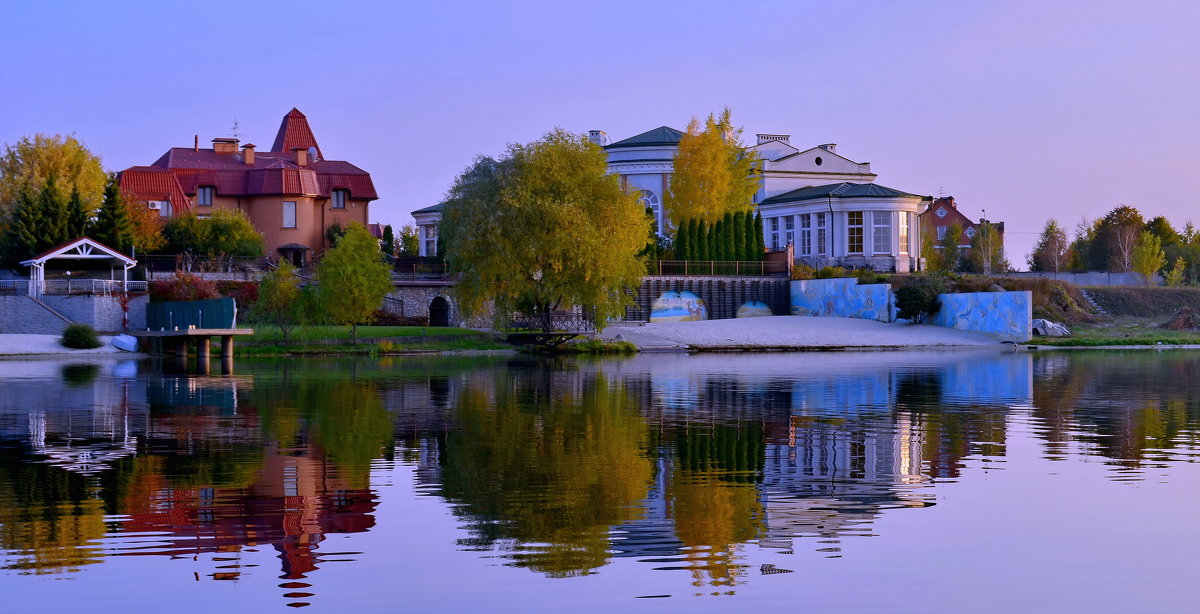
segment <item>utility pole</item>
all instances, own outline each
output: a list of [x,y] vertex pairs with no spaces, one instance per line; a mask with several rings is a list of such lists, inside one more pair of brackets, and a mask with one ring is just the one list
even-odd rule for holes
[[983,209],[980,227],[980,232],[984,233],[982,244],[984,255],[983,271],[985,276],[991,276],[992,261],[991,242],[990,224],[987,219],[986,214],[986,209]]

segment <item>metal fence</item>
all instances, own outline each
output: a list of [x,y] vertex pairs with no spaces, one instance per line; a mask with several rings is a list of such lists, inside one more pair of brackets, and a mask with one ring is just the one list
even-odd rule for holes
[[236,307],[232,297],[198,301],[185,301],[150,303],[147,308],[147,328],[153,331],[185,330],[190,326],[205,329],[227,329],[236,327]]
[[[144,281],[133,281],[125,282],[113,280],[93,279],[52,279],[44,280],[41,295],[107,295],[118,294],[127,291],[133,293],[143,293],[148,291],[148,283]],[[29,280],[0,280],[0,294],[7,295],[22,295],[29,294]]]
[[786,262],[772,261],[695,261],[657,260],[648,262],[648,275],[664,276],[767,276],[784,275],[788,274]]

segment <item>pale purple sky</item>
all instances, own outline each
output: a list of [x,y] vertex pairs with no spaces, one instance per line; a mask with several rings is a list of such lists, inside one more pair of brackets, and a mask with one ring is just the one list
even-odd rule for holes
[[154,161],[169,147],[229,135],[235,116],[243,139],[269,148],[282,116],[294,106],[307,114],[327,158],[348,160],[371,172],[382,199],[372,206],[372,220],[399,225],[411,221],[410,211],[439,202],[452,180],[479,153],[496,154],[509,142],[531,140],[557,125],[576,132],[602,128],[615,140],[664,124],[683,129],[689,117],[730,106],[749,141],[755,132],[790,133],[795,146],[838,143],[840,154],[873,164],[878,183],[911,192],[954,195],[966,214],[1007,222],[1009,259],[1020,268],[1046,217],[1054,216],[1068,228],[1124,202],[1178,225],[1198,214],[1191,179],[1200,149],[1200,3],[1073,1],[885,2],[479,2],[399,3],[308,2],[102,3],[5,3],[1,6],[0,143],[35,133],[75,133],[114,170]]

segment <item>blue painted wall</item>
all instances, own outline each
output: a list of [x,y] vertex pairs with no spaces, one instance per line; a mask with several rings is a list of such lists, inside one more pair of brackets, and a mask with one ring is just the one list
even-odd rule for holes
[[848,317],[889,322],[893,320],[892,306],[894,302],[891,287],[887,284],[877,284],[859,285],[855,278],[837,278],[839,279],[797,280],[790,282],[791,308],[791,315]]
[[684,290],[684,291],[666,291],[653,302],[650,322],[671,322],[700,321],[708,319],[707,309],[703,300],[693,292]]
[[1032,337],[1032,294],[1028,291],[1009,292],[995,292],[940,294],[941,307],[930,323],[935,325],[984,333],[1003,341],[1024,342]]

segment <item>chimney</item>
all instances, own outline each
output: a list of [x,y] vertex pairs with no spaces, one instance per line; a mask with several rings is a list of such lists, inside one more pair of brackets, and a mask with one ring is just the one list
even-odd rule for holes
[[198,151],[199,147],[199,138],[197,133],[195,136],[194,134],[194,151]]
[[761,145],[765,143],[777,141],[790,146],[790,135],[784,134],[770,134],[758,133],[756,135],[757,141],[756,145]]
[[303,167],[307,166],[308,161],[307,148],[298,147],[292,149],[295,163],[299,166]]
[[836,153],[836,144],[831,143],[827,144],[823,144],[818,146],[819,148],[823,149],[832,153]]
[[588,137],[589,141],[601,147],[605,146],[608,142],[608,138],[605,132],[600,130],[589,130]]
[[255,144],[248,143],[243,146],[244,161],[247,166],[254,166],[255,162]]
[[238,151],[238,139],[234,138],[220,137],[212,139],[214,153],[221,154],[236,154]]

